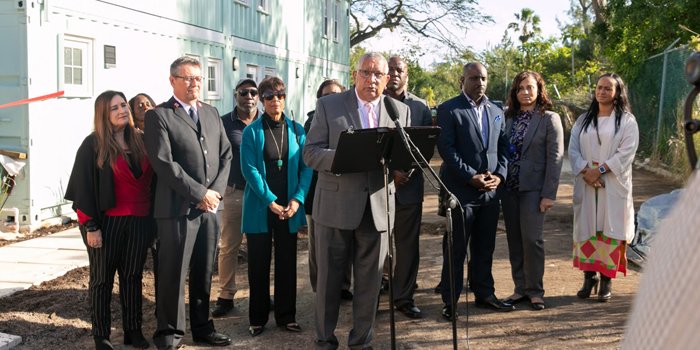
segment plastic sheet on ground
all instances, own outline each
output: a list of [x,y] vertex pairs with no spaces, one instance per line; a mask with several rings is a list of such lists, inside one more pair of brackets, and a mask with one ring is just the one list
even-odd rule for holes
[[626,256],[629,262],[642,267],[651,251],[655,237],[664,219],[675,205],[682,190],[678,189],[668,194],[659,195],[648,200],[642,204],[636,215],[636,228],[634,240],[628,246]]

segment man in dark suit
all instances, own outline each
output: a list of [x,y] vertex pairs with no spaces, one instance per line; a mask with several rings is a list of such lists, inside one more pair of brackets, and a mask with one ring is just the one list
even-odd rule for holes
[[226,335],[217,333],[209,314],[209,307],[212,271],[218,239],[221,213],[220,201],[226,186],[232,158],[231,148],[217,110],[213,107],[198,101],[202,81],[200,61],[189,57],[180,57],[170,65],[170,82],[175,95],[167,102],[147,112],[145,119],[146,128],[145,143],[150,162],[158,177],[153,215],[157,219],[159,244],[159,271],[157,313],[158,324],[153,341],[159,349],[173,349],[177,347],[186,330],[185,299],[185,282],[190,268],[189,281],[190,325],[194,342],[203,342],[215,346],[230,345],[231,339]]
[[[318,100],[315,115],[304,147],[304,160],[308,166],[318,171],[318,180],[314,200],[313,214],[318,268],[315,311],[316,349],[337,349],[339,344],[334,332],[338,317],[343,274],[349,260],[352,261],[355,283],[353,309],[354,327],[348,339],[348,345],[351,350],[372,349],[370,345],[376,312],[383,263],[387,248],[387,228],[392,222],[387,222],[385,209],[387,201],[382,171],[336,175],[330,172],[341,132],[345,130],[394,126],[386,107],[389,102],[397,112],[397,117],[403,125],[410,125],[409,109],[405,106],[381,95],[389,79],[386,59],[378,53],[368,53],[361,57],[353,74],[355,87],[345,92],[326,96]],[[389,213],[393,222],[395,188],[392,180],[389,186]]]
[[[461,205],[462,214],[458,209],[453,214],[453,250],[455,301],[459,300],[463,284],[464,262],[467,250],[467,244],[470,238],[472,247],[471,267],[473,276],[470,286],[474,293],[476,306],[494,309],[500,311],[512,311],[515,307],[501,301],[495,296],[494,281],[491,271],[499,209],[496,190],[505,180],[507,173],[507,163],[508,141],[505,134],[505,121],[503,110],[484,95],[487,87],[487,72],[484,66],[476,61],[465,65],[461,79],[463,91],[460,95],[445,102],[438,107],[437,123],[442,129],[438,142],[438,150],[446,166],[442,179],[448,189],[455,194]],[[441,285],[441,293],[444,304],[443,315],[450,320],[455,309],[450,300],[448,254],[444,251]]]
[[[394,289],[394,304],[398,311],[411,318],[418,318],[422,316],[420,309],[415,306],[413,297],[415,289],[419,264],[419,237],[421,225],[424,180],[421,169],[417,167],[408,171],[394,171],[394,182],[397,188],[396,197],[396,212],[394,238],[396,248],[395,252]],[[388,62],[390,79],[385,94],[405,104],[410,108],[411,126],[432,126],[432,116],[426,101],[407,91],[408,73],[408,67],[401,58],[395,56],[390,58]],[[385,273],[387,269],[387,261],[385,261]]]

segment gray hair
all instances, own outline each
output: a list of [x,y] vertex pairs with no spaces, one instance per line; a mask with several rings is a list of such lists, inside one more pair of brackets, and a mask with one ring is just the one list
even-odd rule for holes
[[387,61],[385,57],[379,53],[375,52],[369,52],[361,56],[357,63],[356,68],[356,70],[360,70],[363,62],[368,59],[378,61],[383,63],[383,66],[382,73],[386,74],[388,71],[388,65]]
[[178,58],[170,65],[170,75],[172,76],[176,76],[180,67],[184,65],[189,65],[199,67],[201,70],[201,64],[199,60],[195,58],[187,56],[183,56]]

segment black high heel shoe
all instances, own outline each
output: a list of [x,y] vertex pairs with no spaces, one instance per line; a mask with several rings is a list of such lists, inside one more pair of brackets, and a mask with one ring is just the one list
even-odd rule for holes
[[146,348],[150,347],[150,343],[146,340],[140,328],[135,330],[128,330],[130,331],[124,330],[124,345],[131,345],[136,348],[146,349]]
[[604,276],[601,278],[600,285],[600,289],[598,295],[598,301],[602,302],[606,302],[611,299],[611,286],[612,282],[610,278]]
[[596,273],[592,271],[584,271],[584,283],[581,289],[577,292],[577,296],[584,299],[590,297],[592,291],[595,289],[594,293],[598,293],[597,287],[600,281]]
[[94,336],[95,348],[97,350],[114,350],[114,348],[110,341],[109,336]]

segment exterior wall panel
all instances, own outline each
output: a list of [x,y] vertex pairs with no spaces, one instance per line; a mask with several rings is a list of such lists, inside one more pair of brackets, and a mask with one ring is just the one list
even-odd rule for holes
[[[235,83],[246,75],[246,66],[250,64],[258,66],[263,75],[266,67],[274,68],[275,74],[286,82],[288,93],[285,113],[303,124],[306,113],[315,107],[315,90],[325,77],[336,78],[347,85],[348,37],[329,44],[311,35],[310,24],[302,19],[316,16],[311,9],[319,7],[320,0],[274,0],[266,14],[254,7],[242,5],[234,0],[50,0],[42,5],[19,10],[15,8],[14,1],[0,0],[0,45],[11,49],[0,51],[0,104],[69,89],[64,77],[66,40],[72,38],[89,44],[89,63],[82,74],[91,83],[85,94],[69,94],[60,98],[0,110],[0,148],[28,152],[25,180],[18,181],[6,207],[19,207],[21,225],[33,225],[45,218],[63,214],[71,210],[63,197],[78,146],[92,130],[95,97],[107,89],[123,91],[128,99],[140,92],[149,93],[157,103],[165,102],[173,94],[168,79],[170,62],[184,54],[197,56],[203,62],[203,75],[209,58],[221,60],[222,90],[216,100],[206,100],[206,82],[200,99],[218,108],[221,114],[229,112],[236,105],[233,96]],[[104,45],[116,47],[116,65],[105,66]],[[231,66],[235,57],[241,66],[235,72]]]

